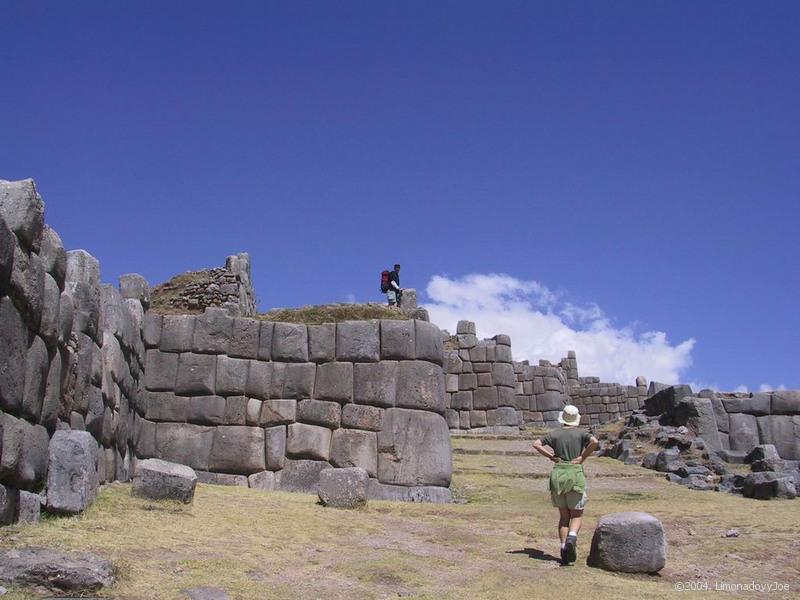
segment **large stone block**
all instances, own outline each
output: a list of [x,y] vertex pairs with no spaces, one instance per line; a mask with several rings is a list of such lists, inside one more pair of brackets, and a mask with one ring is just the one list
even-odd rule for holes
[[467,334],[476,335],[476,328],[475,323],[467,320],[460,320],[457,324],[457,328],[456,333],[460,335]]
[[265,470],[265,443],[264,430],[258,427],[238,426],[220,426],[215,429],[213,444],[210,456],[209,467],[211,471],[246,475]]
[[22,403],[25,373],[25,366],[28,344],[28,331],[22,318],[9,297],[0,298],[0,406],[3,410],[16,412]]
[[135,414],[133,442],[137,458],[149,458],[156,456],[156,424],[140,417],[138,414]]
[[328,461],[330,456],[331,430],[325,427],[300,423],[294,423],[288,426],[288,433],[286,450],[289,457]]
[[554,411],[560,411],[564,406],[564,396],[557,392],[550,391],[535,395],[536,410],[541,412]]
[[27,353],[25,364],[25,381],[23,394],[22,411],[23,416],[33,421],[38,421],[40,416],[45,393],[49,363],[48,351],[44,342],[39,336],[33,336],[32,341]]
[[64,365],[68,365],[68,360],[66,357],[66,350],[62,351],[56,351],[50,361],[47,378],[45,393],[45,397],[39,422],[41,424],[51,431],[55,429],[61,407],[62,397],[62,376]]
[[44,227],[44,204],[36,189],[34,181],[30,179],[16,181],[8,181],[0,180],[0,215],[6,223],[9,229],[14,232],[19,240],[28,250],[39,251]]
[[425,321],[415,320],[415,335],[416,359],[429,361],[439,365],[443,365],[443,347],[442,332],[436,325]]
[[[684,397],[693,396],[692,388],[687,385],[670,386],[657,392],[646,399],[645,404],[645,414],[648,416],[656,416],[664,413],[671,414],[675,405]],[[659,384],[653,384],[656,382],[651,382],[651,388],[656,389]]]
[[125,299],[132,299],[140,302],[145,310],[149,309],[151,298],[150,291],[150,287],[147,281],[142,275],[135,273],[123,274],[119,279],[119,287],[121,296]]
[[486,410],[498,408],[498,396],[497,388],[496,386],[479,388],[472,392],[472,404],[474,409],[479,410]]
[[345,321],[337,324],[336,333],[336,359],[340,361],[359,362],[377,362],[380,358],[380,326],[379,321]]
[[483,410],[471,410],[470,413],[470,424],[472,428],[483,427],[487,427],[487,411]]
[[14,251],[17,244],[16,238],[0,215],[0,294],[4,294],[8,288],[13,267]]
[[368,499],[373,500],[378,500],[421,503],[435,503],[440,504],[453,502],[452,492],[449,488],[436,486],[405,486],[385,484],[375,479],[370,479],[368,483]]
[[516,383],[516,377],[514,373],[513,365],[509,363],[498,363],[493,363],[492,372],[493,378],[495,385],[499,385],[511,387],[514,387]]
[[487,418],[488,426],[515,426],[519,425],[517,412],[514,408],[508,407],[503,407],[487,411]]
[[269,427],[265,429],[265,452],[266,468],[271,471],[275,471],[283,468],[285,460],[287,435],[286,426],[281,425],[279,426]]
[[162,321],[159,347],[162,351],[169,352],[190,352],[192,348],[196,317],[192,315],[164,315]]
[[320,473],[324,470],[332,468],[328,462],[315,460],[293,460],[287,459],[283,469],[276,474],[276,489],[283,491],[312,493],[317,494],[319,485]]
[[144,404],[144,417],[149,420],[154,421],[177,422],[186,422],[188,418],[190,402],[190,398],[178,396],[171,392],[144,392],[141,397],[141,400]]
[[[301,399],[313,397],[316,371],[317,366],[313,363],[290,363],[283,365],[285,367],[280,371],[283,381],[282,392],[279,397],[284,398],[292,398]],[[278,367],[281,365],[275,364],[273,372],[273,387],[277,381],[281,381],[281,377],[275,377],[279,372]]]
[[776,498],[793,499],[797,497],[797,490],[796,485],[797,479],[784,473],[766,472],[749,473],[744,479],[742,491],[744,497],[765,500]]
[[352,402],[353,394],[353,363],[331,362],[323,364],[317,366],[314,397],[320,400],[330,400],[342,403]]
[[431,412],[398,408],[389,408],[384,413],[383,428],[378,434],[378,478],[382,483],[386,483],[410,486],[415,485],[430,485],[449,486],[452,473],[452,466],[449,430],[446,422],[442,416]]
[[203,425],[219,425],[226,424],[226,399],[220,396],[196,396],[188,399],[188,404],[186,420],[191,423]]
[[473,392],[469,391],[461,391],[453,394],[451,401],[451,408],[458,410],[473,410]]
[[259,346],[257,356],[258,360],[267,361],[271,360],[272,354],[272,348],[274,333],[274,322],[266,321],[262,321],[260,325]]
[[307,327],[308,331],[308,344],[309,360],[316,363],[328,362],[335,360],[336,325],[332,323],[317,325],[310,325]]
[[83,431],[69,431],[61,430],[55,432],[49,444],[47,484],[47,510],[59,514],[80,514],[95,500],[98,484],[95,464],[96,444],[90,433]]
[[214,432],[216,428],[183,423],[158,423],[156,427],[156,457],[161,459],[186,465],[199,470],[209,470],[209,459],[214,439]]
[[380,321],[380,336],[381,344],[380,354],[382,359],[410,360],[415,358],[415,321],[411,320],[387,320]]
[[280,322],[274,324],[274,330],[272,338],[272,348],[271,352],[272,360],[286,362],[305,362],[309,360],[308,349],[308,338],[306,326],[301,324],[284,323]]
[[40,334],[50,349],[55,346],[59,339],[60,327],[59,327],[61,292],[55,279],[50,274],[45,274],[42,304],[42,314],[40,324]]
[[703,438],[710,448],[714,450],[722,450],[722,443],[716,421],[714,408],[711,399],[703,398],[686,397],[679,401],[674,408],[674,424],[679,425],[686,425],[699,437]]
[[466,391],[473,390],[477,389],[478,385],[478,378],[477,374],[473,373],[463,373],[458,375],[458,386],[460,391]]
[[400,361],[399,366],[399,372],[395,405],[399,407],[428,410],[443,413],[445,408],[446,399],[445,395],[444,374],[440,367],[428,362],[427,361]]
[[235,318],[233,325],[233,330],[229,345],[228,354],[232,357],[254,359],[258,357],[259,343],[259,337],[261,326],[260,320],[249,318]]
[[273,363],[258,361],[250,361],[248,376],[245,392],[246,396],[265,400],[269,398],[272,382]]
[[459,357],[458,352],[454,351],[449,351],[445,353],[445,372],[451,374],[458,374],[462,372],[463,360]]
[[516,389],[511,387],[499,386],[497,387],[498,397],[498,407],[507,407],[516,406]]
[[511,363],[513,359],[512,351],[510,347],[506,345],[502,345],[498,344],[495,348],[495,360],[499,362]]
[[202,395],[215,395],[215,385],[217,356],[205,354],[181,353],[179,361],[175,390],[177,394],[189,396]]
[[226,398],[225,423],[229,425],[245,425],[247,421],[248,399],[244,396],[231,396]]
[[171,391],[175,389],[178,371],[179,354],[163,352],[155,349],[151,349],[146,352],[145,383],[145,387],[151,391]]
[[382,428],[383,409],[367,405],[352,404],[348,404],[342,407],[342,415],[341,422],[342,426],[346,428],[367,430],[372,431],[378,431]]
[[602,516],[593,535],[589,560],[589,564],[606,570],[635,573],[654,573],[659,571],[665,566],[667,542],[661,522],[651,515],[641,512],[621,512]]
[[245,394],[247,385],[250,361],[246,359],[238,358],[233,358],[223,355],[217,357],[215,386],[217,394],[222,396],[241,395]]
[[46,474],[48,446],[48,432],[43,426],[33,425],[22,419],[18,419],[7,413],[0,412],[0,483],[10,484],[18,488],[35,490],[43,481]]
[[341,407],[337,402],[308,399],[297,402],[297,420],[304,423],[320,425],[333,429],[340,427],[341,423]]
[[327,469],[320,473],[319,490],[318,495],[321,503],[325,506],[353,509],[366,504],[369,476],[364,469],[356,467],[348,468]]
[[333,432],[331,443],[330,462],[337,467],[360,467],[366,470],[370,477],[377,477],[377,462],[378,458],[377,441],[377,436],[375,432],[352,429],[339,429]]
[[275,489],[275,472],[265,470],[248,476],[248,486],[252,489],[256,489],[264,491],[271,491]]
[[20,492],[15,488],[0,484],[0,526],[9,525],[14,523],[18,509]]
[[395,405],[397,391],[399,368],[399,363],[394,361],[382,361],[374,364],[360,363],[354,365],[354,403],[365,404],[380,407],[391,407]]
[[754,447],[759,444],[759,438],[756,417],[752,415],[741,413],[735,413],[730,415],[730,425],[729,440],[731,449],[735,451],[749,452]]
[[176,500],[185,504],[190,504],[193,500],[197,479],[194,470],[187,466],[156,459],[146,459],[138,462],[133,480],[132,495],[145,498],[159,500]]
[[782,391],[772,392],[771,413],[775,415],[795,415],[800,414],[800,390],[786,390]]
[[225,308],[208,307],[202,315],[196,317],[193,340],[193,352],[203,354],[224,354],[228,352],[233,329],[233,319]]
[[162,321],[162,316],[152,311],[150,311],[145,314],[143,329],[143,340],[146,347],[151,348],[158,347],[161,341]]
[[771,415],[758,417],[757,424],[760,444],[773,444],[781,458],[787,460],[800,460],[800,415]]
[[261,424],[265,426],[271,426],[296,422],[297,412],[297,401],[293,399],[273,399],[262,402],[262,413],[260,419]]
[[41,321],[44,297],[45,273],[40,257],[33,253],[29,254],[19,246],[15,246],[13,265],[10,282],[11,295],[14,297],[17,307],[30,328],[38,331]]

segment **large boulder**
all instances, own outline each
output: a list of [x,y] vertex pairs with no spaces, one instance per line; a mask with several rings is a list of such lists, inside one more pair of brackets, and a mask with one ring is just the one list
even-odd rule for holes
[[77,514],[82,512],[95,500],[98,484],[95,462],[97,444],[91,434],[85,431],[59,430],[54,433],[49,446],[47,485],[47,510],[59,514]]
[[209,461],[209,471],[246,475],[265,470],[265,442],[264,429],[257,427],[232,425],[215,427],[214,439]]
[[722,441],[720,437],[712,400],[707,398],[685,397],[677,402],[673,409],[673,424],[680,426],[688,426],[697,436],[702,438],[711,449],[716,450],[722,449]]
[[197,475],[190,467],[157,459],[147,459],[138,462],[136,466],[136,472],[133,479],[132,495],[145,498],[159,500],[165,499],[176,500],[188,504],[192,502],[197,481]]
[[33,586],[79,593],[99,590],[116,583],[112,563],[89,554],[66,554],[43,548],[21,548],[0,551],[0,581],[17,586]]
[[[693,395],[692,388],[688,385],[674,385],[657,392],[645,400],[645,414],[649,416],[656,416],[665,413],[671,416],[674,408],[677,403],[684,398]],[[650,387],[653,387],[653,382]]]
[[31,179],[16,181],[10,181],[0,180],[0,215],[5,221],[9,229],[14,232],[19,240],[28,250],[39,251],[41,246],[41,241],[44,225],[44,204],[36,189],[35,182]]
[[431,412],[398,408],[390,408],[384,412],[383,427],[378,434],[378,479],[383,483],[411,486],[428,485],[449,487],[452,472],[452,461],[449,429],[443,416]]
[[329,469],[320,471],[318,495],[322,505],[339,508],[356,508],[366,503],[369,477],[364,469],[357,467]]
[[449,488],[437,486],[408,486],[394,485],[381,483],[375,479],[370,479],[369,482],[367,495],[369,500],[378,500],[412,502],[437,503],[452,503],[453,499],[451,490]]
[[748,474],[745,478],[742,492],[745,497],[764,500],[775,498],[792,499],[797,496],[796,481],[792,475],[787,473],[762,472]]
[[320,475],[324,470],[332,468],[329,463],[325,461],[307,460],[295,460],[285,459],[284,468],[277,472],[275,482],[275,488],[282,491],[313,493],[318,493]]
[[25,368],[29,334],[26,326],[22,317],[9,297],[0,298],[0,409],[17,412],[22,402],[24,386]]
[[634,573],[654,573],[659,571],[665,566],[667,543],[662,524],[656,517],[643,512],[622,512],[605,515],[601,517],[593,535],[588,563],[592,566],[607,570]]

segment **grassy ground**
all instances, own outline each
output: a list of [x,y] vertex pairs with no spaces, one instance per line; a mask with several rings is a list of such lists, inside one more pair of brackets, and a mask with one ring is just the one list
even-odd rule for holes
[[[579,544],[579,562],[572,567],[560,567],[556,561],[555,516],[546,491],[549,465],[542,457],[511,454],[530,450],[530,441],[453,439],[456,474],[452,484],[457,495],[469,499],[465,504],[437,505],[372,502],[363,510],[349,511],[322,508],[313,496],[226,487],[199,485],[194,504],[189,507],[132,499],[129,485],[119,484],[103,487],[97,502],[82,518],[48,519],[37,526],[14,526],[0,529],[0,547],[38,545],[67,550],[88,550],[113,560],[119,571],[119,582],[107,595],[122,599],[186,598],[180,590],[203,585],[225,588],[232,598],[316,598],[335,599],[408,597],[421,598],[502,598],[526,600],[556,593],[559,598],[586,597],[595,600],[623,598],[681,598],[719,594],[676,591],[679,582],[706,582],[713,591],[716,582],[741,583],[776,581],[794,586],[789,595],[769,594],[770,598],[797,597],[800,578],[800,504],[796,501],[759,502],[725,494],[692,491],[666,482],[649,471],[604,458],[587,462],[591,495]],[[623,510],[640,510],[652,513],[664,522],[669,544],[667,565],[659,577],[612,574],[584,565],[592,531],[600,515]],[[14,588],[3,600],[31,597]],[[738,538],[721,537],[732,527],[741,531]],[[754,592],[741,592],[740,597],[754,597]],[[461,454],[478,449],[484,454]]]
[[313,324],[331,323],[352,320],[388,319],[407,320],[408,316],[403,314],[399,309],[391,308],[387,305],[374,304],[336,304],[309,306],[297,308],[278,308],[257,316],[264,320],[294,323]]

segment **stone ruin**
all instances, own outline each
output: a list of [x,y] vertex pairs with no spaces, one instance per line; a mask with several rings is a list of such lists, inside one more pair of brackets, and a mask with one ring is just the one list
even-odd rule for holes
[[[0,524],[38,519],[40,507],[57,514],[76,514],[88,507],[102,482],[129,481],[139,460],[159,459],[190,466],[201,482],[316,493],[321,473],[327,469],[364,469],[369,499],[448,502],[452,469],[450,431],[513,432],[524,426],[555,426],[559,411],[568,401],[578,406],[591,425],[639,415],[660,389],[638,377],[635,386],[602,383],[596,378],[578,376],[577,358],[572,352],[558,364],[514,362],[508,334],[479,341],[473,323],[462,321],[453,337],[427,321],[425,311],[409,304],[404,320],[387,319],[306,325],[267,321],[256,318],[249,258],[245,253],[228,258],[225,268],[210,271],[208,282],[177,291],[169,313],[182,311],[195,314],[162,314],[151,307],[151,291],[143,276],[122,275],[118,287],[100,284],[100,262],[83,250],[66,251],[57,233],[44,224],[44,205],[32,180],[0,182]],[[744,399],[721,396],[696,399],[687,422],[734,461],[757,444],[775,444],[784,459],[797,456],[799,395],[757,395]]]

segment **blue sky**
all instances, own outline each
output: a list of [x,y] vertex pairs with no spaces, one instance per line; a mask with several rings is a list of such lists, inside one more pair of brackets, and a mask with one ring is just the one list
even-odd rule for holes
[[[386,265],[403,263],[403,285],[419,288],[444,327],[460,312],[476,319],[483,336],[502,324],[514,338],[517,357],[557,359],[574,343],[585,373],[628,378],[629,372],[602,357],[638,357],[635,367],[644,374],[721,387],[800,386],[800,293],[798,223],[800,219],[800,5],[795,2],[206,2],[5,2],[0,40],[0,179],[34,177],[47,204],[47,218],[70,248],[84,247],[100,258],[105,281],[135,270],[156,284],[179,272],[221,264],[228,253],[250,251],[261,308],[347,300],[377,300],[378,275]],[[475,286],[484,294],[478,302],[469,293]]]

